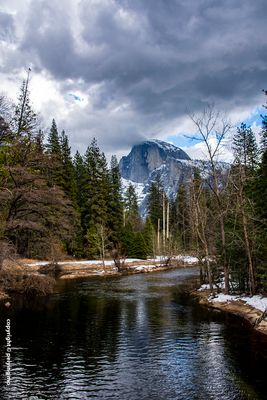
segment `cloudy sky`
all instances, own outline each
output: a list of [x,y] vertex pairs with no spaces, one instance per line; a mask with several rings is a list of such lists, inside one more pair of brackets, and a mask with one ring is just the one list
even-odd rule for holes
[[[69,136],[73,148],[83,152],[94,136],[105,153],[125,154],[133,144],[148,138],[160,138],[185,147],[192,146],[182,135],[195,132],[187,113],[201,111],[207,103],[215,103],[217,108],[226,113],[234,125],[244,121],[254,124],[258,122],[257,114],[262,111],[261,106],[265,101],[261,90],[267,87],[267,0],[62,0],[55,2],[48,0],[0,0],[0,91],[15,99],[28,67],[32,69],[30,81],[31,99],[35,109],[42,114],[44,127],[48,129],[54,117],[60,130],[64,128]],[[196,146],[188,152],[194,153]]]

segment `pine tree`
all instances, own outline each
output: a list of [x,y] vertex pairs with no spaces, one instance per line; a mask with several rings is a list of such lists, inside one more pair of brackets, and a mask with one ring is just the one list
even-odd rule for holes
[[126,225],[127,223],[131,224],[134,229],[135,230],[139,229],[141,224],[141,220],[140,218],[138,204],[137,195],[134,186],[130,184],[127,189],[125,194],[124,205],[125,211],[125,216],[124,216]]
[[62,150],[59,136],[56,123],[53,118],[50,130],[48,136],[46,147],[46,151],[50,158],[53,169],[51,169],[48,178],[49,182],[51,186],[56,185],[60,187],[64,190],[64,170],[62,158]]
[[135,241],[135,233],[133,229],[133,227],[131,223],[126,223],[122,230],[121,242],[122,252],[126,257],[134,257]]
[[172,230],[174,235],[181,239],[181,242],[184,250],[188,249],[190,245],[190,231],[188,195],[185,185],[183,184],[179,186],[176,197],[172,205],[171,210],[171,220]]
[[147,259],[148,249],[147,244],[143,235],[141,231],[135,231],[132,224],[129,221],[123,228],[123,234],[121,240],[122,249],[123,253],[128,257],[133,258]]
[[258,160],[258,150],[256,141],[255,136],[251,128],[244,123],[242,123],[240,127],[237,128],[237,132],[234,138],[233,142],[233,146],[235,157],[235,162],[240,164],[244,166],[245,170],[253,170],[256,168]]
[[84,188],[86,181],[86,168],[85,163],[82,156],[81,155],[78,151],[76,151],[73,162],[74,168],[75,183],[77,204],[80,210],[81,211],[86,201],[85,191]]
[[[258,288],[263,291],[267,291],[267,206],[266,202],[267,194],[267,115],[262,115],[261,148],[261,161],[257,172],[255,188],[255,195],[254,197],[257,226],[257,250],[256,254],[257,260],[257,272]],[[267,91],[263,90],[264,93],[267,97]],[[267,107],[265,104],[264,106],[266,109]]]
[[47,153],[52,155],[56,155],[60,160],[62,155],[61,153],[61,149],[60,140],[57,127],[55,120],[53,118],[50,130],[48,135],[47,146],[46,144]]
[[257,270],[258,288],[265,292],[267,291],[267,206],[266,202],[267,196],[267,148],[263,153],[259,169],[257,172],[257,176],[255,188],[255,194],[254,198],[255,204],[255,209],[257,224],[257,239],[256,237],[257,245],[257,250],[256,254],[257,260]]
[[109,222],[109,227],[112,232],[111,239],[114,245],[117,245],[120,238],[123,225],[123,206],[121,192],[121,178],[120,174],[119,167],[116,156],[112,156],[111,160],[110,171],[109,176],[110,174],[110,192],[108,204]]
[[37,126],[37,115],[33,110],[30,104],[29,93],[29,78],[30,68],[28,74],[26,81],[23,81],[18,99],[18,103],[15,108],[15,111],[12,123],[14,131],[18,136],[25,136],[30,138],[34,132]]
[[163,196],[163,187],[159,176],[157,176],[155,180],[151,185],[149,189],[148,200],[148,215],[155,229],[157,230],[158,224],[158,220],[162,220],[162,214],[163,206],[162,202]]
[[[261,145],[261,160],[259,168],[257,172],[257,179],[256,192],[255,199],[257,208],[257,212],[261,219],[267,224],[267,207],[266,203],[267,193],[267,115],[262,115]],[[267,91],[264,91],[264,92],[267,97]],[[263,107],[267,108],[267,106]]]
[[11,143],[14,138],[14,133],[11,129],[10,122],[10,108],[9,103],[6,97],[5,96],[0,94],[0,148],[6,144]]
[[233,189],[232,195],[233,203],[236,204],[236,220],[240,229],[240,232],[243,237],[243,242],[240,248],[246,256],[246,261],[247,267],[243,275],[248,281],[248,287],[250,294],[254,294],[256,290],[256,265],[255,252],[257,240],[255,217],[255,204],[256,168],[258,164],[258,150],[254,134],[251,128],[246,126],[243,122],[238,130],[233,140],[233,146],[235,157],[235,161],[231,171],[231,177]]
[[143,236],[146,246],[146,253],[149,255],[154,257],[156,252],[156,232],[154,227],[150,219],[151,218],[146,218],[146,219],[143,232]]
[[[86,199],[82,209],[83,220],[83,224],[87,231],[94,232],[95,226],[98,224],[106,228],[108,227],[108,204],[110,185],[109,177],[106,160],[104,153],[101,153],[95,138],[85,153],[85,184],[83,189],[85,193]],[[88,249],[90,255],[90,240]],[[93,240],[91,240],[92,244]]]
[[267,151],[267,115],[263,115],[265,116],[262,116],[262,122],[261,139],[261,152]]
[[134,236],[134,240],[133,244],[132,253],[128,256],[141,259],[146,259],[147,257],[148,252],[147,249],[147,245],[143,235],[142,232],[135,232]]
[[71,152],[71,147],[70,149],[69,142],[67,134],[66,136],[64,129],[60,137],[61,153],[61,159],[63,170],[63,175],[62,179],[63,189],[66,194],[67,194],[74,204],[76,204],[76,190],[74,166],[72,161]]
[[43,154],[45,149],[44,142],[44,134],[40,129],[34,139],[34,144],[35,142],[36,149],[39,154]]
[[94,223],[106,224],[108,215],[108,209],[109,185],[109,178],[106,160],[104,153],[101,153],[95,138],[92,142],[88,148],[85,155],[86,180],[85,187],[86,194],[87,198],[88,216],[88,222],[90,221]]

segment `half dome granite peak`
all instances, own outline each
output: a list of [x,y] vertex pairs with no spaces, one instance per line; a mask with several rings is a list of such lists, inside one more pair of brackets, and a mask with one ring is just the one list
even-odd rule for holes
[[164,164],[168,163],[172,160],[190,160],[190,157],[180,148],[172,144],[156,139],[148,140],[134,146],[129,154],[121,158],[120,167],[121,174],[124,179],[128,179],[135,182],[144,183],[149,177],[152,172],[160,167]]

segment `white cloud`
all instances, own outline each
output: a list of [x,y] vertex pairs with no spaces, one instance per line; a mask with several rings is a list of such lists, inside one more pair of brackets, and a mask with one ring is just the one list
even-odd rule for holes
[[[126,153],[132,145],[145,138],[164,138],[189,132],[194,133],[194,127],[185,110],[199,111],[209,102],[214,102],[220,109],[225,110],[233,125],[237,125],[248,118],[264,101],[261,91],[266,82],[267,61],[265,9],[264,2],[252,2],[248,0],[238,0],[234,5],[231,0],[211,5],[210,1],[206,0],[196,3],[191,0],[184,2],[171,2],[167,8],[165,0],[154,2],[111,0],[64,0],[52,3],[48,0],[1,0],[0,10],[7,19],[10,29],[14,26],[13,37],[0,41],[0,67],[1,89],[15,101],[22,81],[26,76],[27,67],[32,66],[30,86],[32,102],[36,110],[41,112],[45,126],[49,127],[54,117],[60,129],[64,128],[69,135],[73,149],[84,151],[94,135],[107,153]],[[186,148],[190,154],[199,158],[204,150],[200,143]],[[82,101],[75,101],[70,94],[81,97]],[[229,149],[223,157],[229,158]]]
[[[191,146],[185,147],[181,147],[192,159],[207,160],[209,160],[209,157],[206,145],[202,142],[197,142],[199,143],[196,143]],[[217,161],[222,161],[229,162],[233,161],[233,154],[231,150],[230,146],[226,141],[220,148],[216,157]]]

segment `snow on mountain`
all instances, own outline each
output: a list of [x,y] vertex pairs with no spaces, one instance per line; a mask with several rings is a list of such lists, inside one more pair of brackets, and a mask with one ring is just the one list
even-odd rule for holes
[[140,206],[142,202],[145,198],[146,197],[145,184],[136,182],[122,178],[121,180],[122,184],[122,192],[125,193],[129,186],[131,184],[134,188],[137,195],[138,201],[138,205]]

